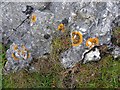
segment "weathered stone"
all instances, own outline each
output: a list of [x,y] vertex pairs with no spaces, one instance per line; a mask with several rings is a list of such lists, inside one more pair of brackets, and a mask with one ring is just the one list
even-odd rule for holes
[[33,40],[32,41],[33,43],[32,44],[33,52],[32,53],[36,56],[34,57],[42,56],[46,53],[50,53],[51,49],[51,44],[52,36],[51,34],[55,32],[54,29],[51,28],[54,28],[54,24],[53,26],[54,20],[54,15],[52,13],[44,12],[42,12],[37,10],[32,14],[36,15],[37,20],[36,21],[31,27],[31,32]]
[[[71,10],[74,14],[74,18],[72,13],[71,15],[70,13],[69,20],[70,18],[69,23],[71,32],[74,31],[79,31],[83,34],[83,38],[84,38],[83,42],[78,49],[78,47],[73,47],[75,48],[70,49],[64,53],[61,54],[62,58],[61,61],[66,68],[72,67],[74,65],[72,64],[82,60],[80,56],[82,56],[84,51],[86,50],[86,46],[85,44],[88,38],[93,37],[98,37],[99,41],[99,45],[103,45],[104,44],[109,45],[111,42],[111,34],[112,29],[111,24],[115,17],[118,15],[118,8],[117,3],[119,2],[114,3],[110,2],[92,2],[86,2],[86,4],[80,3],[74,5],[82,6],[84,7],[80,9],[80,7],[76,7],[76,11],[75,9],[74,12]],[[96,52],[97,59],[94,58],[94,53],[95,52],[90,52],[85,58],[85,62],[93,59],[93,62],[95,59],[95,61],[100,59],[99,54],[100,56],[100,54],[99,50],[96,50],[97,54]],[[92,53],[93,53],[92,55],[88,55]],[[90,56],[91,56],[91,58],[87,58]],[[113,13],[116,12],[117,12],[117,13]],[[76,52],[79,51],[81,52]],[[114,9],[114,11],[112,10]],[[114,5],[114,8],[113,7]],[[70,24],[71,23],[73,24]],[[69,54],[70,53],[72,54]],[[77,54],[74,54],[75,53]]]
[[[74,46],[61,54],[60,56],[61,56],[60,60],[62,64],[63,64],[65,68],[69,68],[73,66],[76,63],[82,60],[83,55],[86,50],[90,50],[86,45],[86,41],[90,38],[98,37],[99,41],[99,45],[105,45],[103,44],[110,46],[111,44],[112,27],[120,26],[119,25],[119,19],[114,20],[115,18],[119,16],[119,11],[120,6],[119,1],[114,2],[108,1],[110,2],[86,2],[80,1],[82,2],[54,2],[48,3],[50,2],[44,3],[46,2],[36,3],[27,3],[29,2],[22,3],[18,3],[12,2],[8,3],[4,3],[1,5],[2,9],[2,22],[1,31],[3,34],[3,40],[7,45],[9,42],[9,40],[15,43],[20,44],[22,43],[26,45],[26,47],[30,49],[31,51],[32,57],[37,58],[37,57],[41,57],[47,54],[51,53],[51,42],[53,38],[57,36],[58,37],[64,35],[64,33],[59,30],[56,29],[58,29],[58,25],[62,23],[63,24],[65,25],[65,32],[69,32],[72,33],[73,31],[77,31],[82,33],[83,40],[81,44],[78,46]],[[90,53],[86,54],[84,64],[88,61],[95,61],[100,59],[99,54],[100,56],[99,50],[95,48],[95,51],[91,51]],[[12,71],[14,67],[14,71],[15,70],[19,69],[19,66],[24,67],[24,66],[23,62],[19,62],[22,63],[18,65],[18,67],[14,66],[12,61],[12,58],[6,65],[10,63],[12,63],[9,67],[12,67]],[[26,9],[26,5],[33,7],[31,12],[29,11],[25,13],[27,14],[31,14],[29,18],[24,14]],[[118,54],[119,56],[119,50],[116,54],[116,48],[115,51],[115,55]],[[12,57],[8,55],[8,60]],[[8,50],[8,52],[14,52],[9,50]],[[113,23],[114,21],[114,25],[110,25]]]
[[112,52],[113,56],[115,59],[119,57],[120,57],[120,47],[115,47],[114,51]]
[[16,72],[26,67],[28,67],[30,62],[31,62],[32,58],[31,53],[29,50],[31,49],[29,47],[28,49],[25,45],[21,44],[17,44],[13,43],[14,44],[10,45],[10,49],[8,49],[6,53],[6,57],[8,61],[6,63],[4,69],[5,67],[4,71],[5,69],[5,73],[14,72]]

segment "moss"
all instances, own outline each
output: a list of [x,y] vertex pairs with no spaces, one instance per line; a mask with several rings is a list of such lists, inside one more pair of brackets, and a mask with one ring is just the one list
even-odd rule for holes
[[53,59],[58,59],[59,61],[59,57],[61,53],[67,50],[72,47],[71,40],[70,33],[66,31],[67,32],[63,32],[65,33],[59,37],[54,37],[52,41],[52,50],[51,55]]
[[120,46],[120,27],[115,27],[114,29],[113,27],[113,32],[112,33],[113,37],[112,42],[114,44]]
[[7,49],[1,42],[0,45],[0,63],[2,63],[3,67],[7,61],[6,57],[6,53]]

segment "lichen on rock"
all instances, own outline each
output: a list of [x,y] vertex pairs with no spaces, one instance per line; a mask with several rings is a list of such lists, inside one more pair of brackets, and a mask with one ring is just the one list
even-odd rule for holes
[[[110,2],[112,1],[106,2],[95,2],[89,1],[91,2],[59,2],[34,3],[22,3],[18,4],[10,3],[7,7],[3,8],[3,12],[2,14],[3,18],[2,22],[3,36],[3,43],[6,44],[10,43],[8,41],[18,44],[13,47],[15,48],[12,47],[14,44],[11,45],[9,50],[7,52],[7,58],[9,62],[5,63],[9,66],[9,68],[15,69],[14,61],[15,62],[21,61],[21,63],[28,59],[27,53],[30,49],[31,56],[30,57],[36,58],[40,58],[44,56],[45,55],[57,52],[58,53],[59,52],[58,56],[60,61],[65,68],[70,68],[75,64],[78,62],[81,62],[84,57],[84,64],[88,61],[96,61],[101,59],[100,55],[102,54],[98,47],[94,50],[92,50],[95,46],[99,46],[106,45],[109,49],[113,48],[113,55],[119,55],[119,46],[120,42],[119,37],[119,26],[120,28],[119,19],[119,5],[118,7],[119,2]],[[29,46],[28,51],[24,50],[23,51],[24,55],[17,53],[20,51],[18,50],[21,46],[22,48],[21,44],[22,42],[25,46],[25,47]],[[26,7],[24,10],[22,8]],[[8,65],[10,63],[14,63],[12,64]],[[64,36],[67,35],[69,36]],[[56,51],[51,51],[54,50]],[[117,49],[117,54],[116,52]],[[87,51],[88,53],[85,52]],[[83,54],[86,53],[85,55]],[[21,66],[22,68],[22,63]]]
[[28,67],[30,62],[31,62],[32,58],[30,50],[25,46],[27,45],[21,44],[17,44],[13,43],[13,44],[9,46],[11,47],[7,50],[6,55],[7,60],[8,60],[5,65],[4,69],[5,73],[14,72],[16,72],[26,67]]

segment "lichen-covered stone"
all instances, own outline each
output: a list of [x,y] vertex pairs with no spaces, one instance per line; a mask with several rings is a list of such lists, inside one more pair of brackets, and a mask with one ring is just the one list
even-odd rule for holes
[[35,15],[36,15],[36,21],[34,22],[30,22],[32,23],[31,27],[31,31],[30,31],[32,35],[32,40],[31,44],[32,42],[32,47],[33,51],[32,54],[36,57],[40,56],[38,57],[40,57],[44,55],[46,53],[50,53],[51,49],[52,32],[53,33],[55,32],[54,21],[54,14],[49,12],[43,12],[36,10],[36,11],[32,13]]
[[[71,13],[69,17],[69,25],[71,32],[76,31],[80,31],[83,35],[83,43],[76,47],[74,47],[68,50],[61,54],[61,61],[66,68],[72,67],[74,63],[78,62],[82,60],[81,57],[82,56],[84,51],[88,49],[85,48],[87,48],[85,44],[88,39],[90,38],[97,37],[99,40],[99,45],[104,45],[102,44],[110,45],[111,43],[111,38],[112,32],[111,34],[112,28],[111,24],[114,19],[114,18],[118,16],[118,9],[119,9],[117,4],[120,2],[85,2],[83,3],[74,3],[72,4],[76,5],[80,7],[76,7],[75,10],[71,10],[72,8],[70,9]],[[85,61],[89,61],[88,57]],[[92,58],[94,62],[95,59]],[[100,59],[99,57],[98,61]],[[100,54],[99,51],[98,53]],[[89,55],[88,56],[90,59]],[[83,8],[80,8],[81,7]]]
[[[107,45],[110,47],[111,43],[112,32],[112,28],[113,28],[112,24],[115,18],[119,16],[119,11],[120,3],[119,1],[113,2],[110,1],[106,2],[91,2],[93,1],[87,2],[82,1],[80,2],[53,2],[47,3],[49,2],[33,3],[27,3],[29,2],[23,3],[14,3],[16,2],[5,3],[1,5],[2,9],[2,23],[1,30],[3,34],[3,43],[8,45],[9,41],[20,45],[22,43],[27,47],[28,47],[31,52],[32,57],[36,58],[41,57],[49,53],[51,53],[53,47],[52,46],[52,41],[54,37],[59,37],[63,35],[67,32],[69,32],[71,36],[72,31],[73,32],[80,32],[82,37],[82,42],[78,45],[68,49],[67,51],[60,53],[60,60],[62,64],[63,64],[65,68],[69,68],[73,66],[76,63],[82,60],[83,55],[86,50],[90,50],[91,48],[87,47],[86,45],[86,41],[90,38],[96,38],[99,40],[99,44],[98,43],[92,46],[92,49],[96,45]],[[24,11],[26,10],[26,5],[27,5],[33,8],[31,12],[27,12],[27,15]],[[86,55],[85,61],[92,61],[94,56],[91,57],[92,59],[88,60],[91,55],[91,53],[95,53],[91,51],[90,55]],[[116,27],[116,25],[119,26],[119,20],[117,19],[116,18],[114,26]],[[15,69],[16,65],[11,64],[9,65],[10,69],[11,67]],[[12,61],[11,56],[8,56],[7,59],[11,61]],[[96,50],[98,56],[100,55],[99,50]],[[59,24],[60,25],[64,26],[61,28],[59,28]],[[14,52],[9,50],[6,52]],[[10,64],[8,62],[7,61],[6,65]],[[119,54],[119,51],[116,53]],[[117,42],[119,41],[117,38]],[[69,42],[72,42],[72,38],[71,41]],[[91,44],[90,41],[89,44]],[[12,50],[11,47],[10,50]],[[68,43],[71,44],[73,43]],[[10,62],[13,63],[15,62]]]
[[14,72],[16,72],[26,67],[28,67],[30,62],[31,62],[32,58],[30,50],[29,46],[28,48],[27,45],[22,44],[18,44],[12,43],[14,44],[10,45],[10,49],[7,50],[6,55],[7,60],[8,60],[5,65],[4,69],[5,73]]

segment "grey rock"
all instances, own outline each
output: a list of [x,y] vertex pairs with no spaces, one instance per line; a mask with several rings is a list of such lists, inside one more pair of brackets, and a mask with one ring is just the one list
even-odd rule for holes
[[[5,70],[4,71],[5,73],[16,72],[26,67],[28,67],[30,62],[31,62],[32,58],[31,54],[28,50],[30,48],[26,48],[26,46],[25,48],[21,45],[23,44],[18,44],[12,43],[14,44],[10,45],[10,49],[8,49],[6,53],[6,57],[8,61],[6,63],[4,68]],[[17,47],[15,50],[15,45],[17,45]],[[28,49],[27,50],[26,50],[24,49]]]
[[[64,20],[67,19],[68,21],[66,26],[69,31],[69,32],[78,31],[82,33],[83,37],[83,42],[82,44],[78,46],[74,46],[61,54],[60,56],[61,56],[60,60],[63,65],[65,68],[69,68],[73,66],[76,63],[82,60],[82,57],[85,51],[90,49],[88,49],[85,44],[88,38],[97,37],[99,38],[99,45],[107,44],[107,45],[111,44],[111,40],[112,22],[120,13],[120,3],[119,1],[113,2],[110,1],[106,2],[86,2],[83,1],[79,2],[54,2],[48,3],[44,2],[36,3],[31,3],[27,2],[23,3],[17,3],[13,2],[7,3],[0,3],[2,8],[2,15],[1,13],[2,19],[2,24],[0,27],[0,34],[2,34],[3,41],[7,44],[9,43],[9,39],[12,42],[19,44],[23,43],[31,51],[32,57],[36,58],[38,57],[42,57],[47,53],[51,53],[52,48],[51,46],[52,40],[54,36],[58,36],[58,37],[63,34],[65,34],[57,30],[58,25]],[[25,10],[26,5],[30,5],[34,8],[34,12],[33,13],[31,13],[36,15],[36,20],[35,22],[31,22],[31,17],[24,22],[16,31],[14,30],[22,21],[26,19],[27,16],[23,13],[21,12]],[[13,63],[11,64],[10,64],[8,69],[17,70],[24,67],[24,63],[26,63],[25,66],[29,66],[27,62],[20,62],[20,63],[17,67],[13,65],[14,63],[10,56],[12,51],[14,50],[10,49],[6,52],[8,53],[7,55],[8,61],[6,65],[10,63]],[[85,63],[88,61],[95,61],[101,57],[95,59],[93,55],[91,58],[93,58],[89,60],[89,53],[85,58]],[[120,55],[116,48],[113,55]],[[96,50],[97,53],[100,50]],[[99,56],[100,53],[96,54]],[[90,52],[93,53],[95,52]]]
[[52,34],[55,32],[54,29],[50,29],[53,28],[55,28],[53,24],[54,22],[54,15],[53,13],[43,12],[37,10],[32,14],[35,14],[37,19],[35,23],[33,23],[33,25],[31,27],[32,41],[32,51],[33,49],[32,54],[36,57],[41,56],[41,57],[46,53],[50,53],[51,49],[51,46]]
[[112,53],[114,58],[116,59],[116,58],[120,57],[120,47],[116,46]]
[[[84,7],[80,9],[80,7],[79,8],[79,10],[77,6],[76,10],[74,10],[74,14],[77,19],[73,19],[75,18],[71,15],[69,19],[71,20],[69,20],[71,24],[70,24],[71,32],[74,31],[80,31],[83,35],[84,41],[83,39],[83,44],[80,45],[82,48],[75,47],[71,49],[70,49],[64,53],[61,54],[62,59],[61,60],[61,61],[66,68],[72,67],[75,62],[81,61],[81,57],[84,53],[86,49],[87,51],[85,44],[86,40],[91,37],[98,37],[99,39],[99,45],[107,44],[108,46],[111,42],[111,31],[112,29],[111,24],[115,17],[119,14],[118,11],[118,6],[117,4],[118,2],[87,2],[86,5],[82,3],[79,3],[78,6],[79,6],[83,6]],[[97,59],[93,58],[95,56],[91,56],[91,60],[88,59],[90,59],[89,55],[90,53],[85,57],[85,64],[88,61],[95,61],[100,59],[99,54],[100,56],[100,53],[96,54],[98,55],[98,57]],[[79,50],[81,52],[76,52]],[[90,52],[92,53],[94,54],[94,52]],[[75,12],[76,11],[78,12]],[[77,54],[74,54],[75,53]]]
[[61,62],[65,68],[70,68],[71,67],[76,63],[82,60],[82,55],[84,51],[84,47],[81,45],[77,47],[73,47],[70,49],[61,54],[61,59],[60,57],[61,61]]

